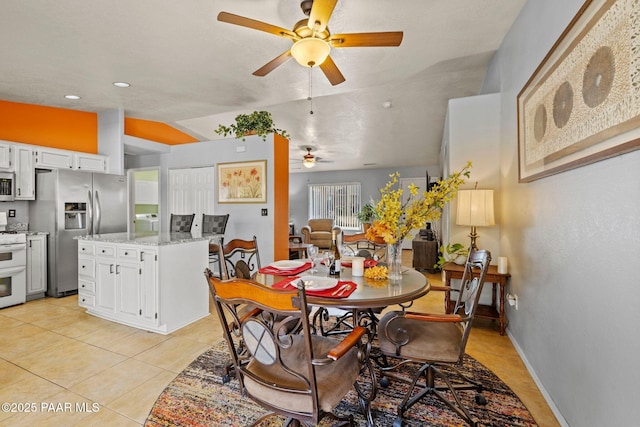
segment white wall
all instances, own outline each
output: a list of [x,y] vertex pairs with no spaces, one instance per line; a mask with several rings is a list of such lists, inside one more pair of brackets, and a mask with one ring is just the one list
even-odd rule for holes
[[[255,204],[217,204],[217,189],[215,195],[214,213],[219,214],[230,213],[225,235],[227,241],[232,238],[251,239],[256,235],[259,247],[261,263],[265,265],[274,261],[274,240],[273,236],[274,224],[274,180],[273,159],[274,155],[273,136],[269,135],[266,142],[260,136],[250,136],[243,142],[236,139],[228,139],[177,145],[172,146],[170,154],[165,154],[149,156],[127,156],[127,168],[140,167],[146,167],[154,163],[159,163],[160,169],[160,183],[161,193],[160,208],[161,230],[168,230],[169,212],[167,212],[168,200],[168,169],[210,166],[214,166],[219,163],[261,160],[267,160],[267,203]],[[261,211],[264,207],[268,209],[268,216],[261,216]],[[246,151],[238,152],[236,147],[244,147]]]
[[[511,278],[509,290],[519,296],[519,310],[508,307],[508,332],[564,423],[573,426],[638,426],[640,417],[640,406],[637,401],[640,372],[637,363],[640,352],[639,315],[640,295],[636,263],[640,258],[640,175],[637,171],[640,164],[640,150],[525,184],[518,184],[516,96],[539,63],[582,5],[584,0],[529,0],[495,57],[487,76],[487,91],[499,90],[502,96],[499,168],[501,179],[500,227],[502,252],[509,257]],[[499,88],[490,86],[499,81]]]
[[[445,142],[448,146],[448,157],[445,161],[449,169],[449,173],[460,170],[466,165],[467,161],[471,161],[472,165],[470,177],[460,189],[473,189],[477,181],[479,189],[494,189],[494,204],[498,205],[500,198],[500,177],[498,172],[500,139],[500,94],[488,94],[479,96],[454,99],[450,100],[447,113],[448,119],[448,130]],[[478,247],[491,251],[492,257],[492,264],[496,264],[498,256],[502,256],[500,249],[500,217],[496,214],[496,226],[490,227],[478,227],[477,232],[479,236],[477,240]],[[457,210],[456,199],[445,209],[449,216],[448,239],[444,243],[462,243],[468,246],[470,242],[470,227],[456,226],[455,221]]]

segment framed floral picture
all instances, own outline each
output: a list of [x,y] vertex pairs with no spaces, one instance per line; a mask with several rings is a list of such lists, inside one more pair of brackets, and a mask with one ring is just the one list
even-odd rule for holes
[[244,162],[224,163],[218,163],[218,203],[266,203],[267,199],[266,194],[266,160]]

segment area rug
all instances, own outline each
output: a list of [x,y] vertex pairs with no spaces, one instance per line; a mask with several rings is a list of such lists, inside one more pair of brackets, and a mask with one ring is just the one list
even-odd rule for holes
[[[169,384],[156,401],[145,423],[145,427],[174,426],[232,426],[237,427],[250,425],[266,411],[249,399],[240,395],[238,381],[234,378],[228,384],[223,384],[221,379],[225,367],[229,361],[228,350],[225,341],[220,341],[193,362]],[[463,372],[482,382],[485,388],[483,393],[488,402],[485,407],[474,404],[474,392],[460,391],[460,397],[482,426],[536,426],[534,419],[518,397],[494,374],[473,358],[465,356]],[[428,396],[405,413],[406,426],[424,426],[447,427],[467,425],[457,415],[437,399]],[[388,388],[379,388],[376,399],[372,403],[372,411],[376,426],[392,426],[396,416],[396,408],[408,386],[400,381],[392,381]],[[352,390],[335,410],[336,414],[353,414],[358,426],[365,426],[366,422],[357,401],[357,394]],[[284,418],[278,417],[262,424],[261,427],[283,426]],[[330,426],[333,422],[327,418],[319,426]]]

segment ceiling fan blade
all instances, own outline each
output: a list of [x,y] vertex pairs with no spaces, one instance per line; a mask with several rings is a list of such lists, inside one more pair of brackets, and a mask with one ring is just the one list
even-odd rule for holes
[[323,32],[326,28],[329,20],[338,0],[314,0],[309,16],[308,25],[309,28],[317,32]]
[[217,17],[218,21],[224,22],[249,28],[269,33],[278,36],[294,40],[298,40],[300,38],[293,32],[281,27],[244,17],[226,12],[220,12]]
[[258,76],[265,76],[279,66],[283,64],[292,58],[290,50],[288,50],[266,64],[257,70],[253,72],[253,75]]
[[326,60],[319,66],[323,72],[332,85],[336,85],[341,83],[345,81],[344,77],[330,56],[328,56]]
[[335,48],[352,47],[392,46],[398,46],[401,44],[403,37],[403,31],[397,31],[395,32],[381,32],[365,33],[335,34],[330,36],[329,41],[330,45]]

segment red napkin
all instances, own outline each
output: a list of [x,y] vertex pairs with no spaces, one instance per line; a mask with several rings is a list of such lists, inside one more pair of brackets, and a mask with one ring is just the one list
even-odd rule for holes
[[[365,259],[364,262],[364,268],[368,268],[376,266],[379,262],[373,259]],[[342,261],[340,265],[348,268],[352,268],[352,261]]]
[[263,274],[269,274],[283,276],[290,276],[295,275],[306,270],[310,268],[312,264],[310,262],[306,262],[306,263],[299,267],[294,269],[290,269],[284,270],[276,268],[271,266],[267,266],[260,269],[259,268],[259,272]]
[[[348,281],[340,281],[340,279],[335,287],[328,289],[315,291],[311,290],[306,291],[307,295],[334,298],[345,298],[349,296],[356,290],[357,286],[356,282]],[[290,283],[296,281],[300,277],[290,277],[272,285],[272,288],[277,289],[285,289],[289,288],[293,289],[296,285],[294,284],[290,285]],[[339,295],[331,295],[342,286],[347,284],[350,285],[350,289],[343,292]]]

